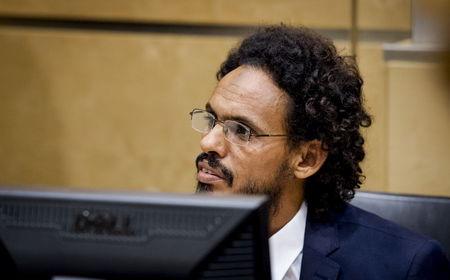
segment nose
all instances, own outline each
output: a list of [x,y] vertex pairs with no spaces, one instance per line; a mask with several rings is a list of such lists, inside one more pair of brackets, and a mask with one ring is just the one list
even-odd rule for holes
[[200,142],[200,146],[203,152],[207,153],[209,152],[213,152],[217,153],[221,158],[225,157],[227,144],[224,135],[222,126],[220,124],[216,124],[210,132],[205,134],[201,140]]

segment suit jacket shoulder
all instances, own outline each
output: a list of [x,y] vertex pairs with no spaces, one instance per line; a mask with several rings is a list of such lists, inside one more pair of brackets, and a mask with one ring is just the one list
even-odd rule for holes
[[347,204],[342,211],[336,214],[327,222],[315,222],[308,218],[306,227],[301,279],[434,279],[450,279],[449,263],[441,247],[437,242],[356,207]]

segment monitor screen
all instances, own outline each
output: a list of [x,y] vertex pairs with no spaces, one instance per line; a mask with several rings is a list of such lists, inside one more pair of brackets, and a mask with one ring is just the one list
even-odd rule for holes
[[135,194],[125,193],[102,193],[8,189],[0,188],[0,260],[2,271],[15,275],[17,279],[53,279],[70,276],[103,279],[245,279],[270,280],[267,221],[268,217],[266,197],[256,196],[189,195],[156,193]]

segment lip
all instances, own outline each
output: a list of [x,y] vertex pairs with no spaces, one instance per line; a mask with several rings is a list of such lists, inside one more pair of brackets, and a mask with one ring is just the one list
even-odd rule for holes
[[197,169],[198,167],[197,179],[199,182],[207,184],[211,184],[224,181],[223,174],[218,170],[210,167],[206,161],[199,161]]

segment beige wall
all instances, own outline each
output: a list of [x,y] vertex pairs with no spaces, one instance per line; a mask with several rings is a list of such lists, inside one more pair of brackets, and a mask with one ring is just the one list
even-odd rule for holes
[[403,61],[394,60],[389,62],[388,73],[388,113],[389,117],[388,128],[388,156],[387,163],[389,167],[388,186],[390,191],[399,192],[411,192],[419,194],[450,195],[450,189],[449,175],[450,171],[450,93],[448,81],[448,77],[443,76],[444,71],[442,63],[434,63]]
[[[150,26],[169,23],[176,28],[188,24],[195,27],[194,32],[159,30],[146,32],[91,30],[44,27],[15,27],[10,24],[0,24],[0,175],[0,184],[23,184],[96,188],[117,188],[191,192],[194,185],[193,159],[199,151],[198,143],[199,137],[190,127],[187,113],[194,107],[202,107],[215,84],[214,73],[227,52],[240,38],[239,32],[233,32],[234,26],[284,22],[305,25],[335,36],[338,47],[344,54],[349,52],[350,42],[339,34],[350,29],[351,0],[321,1],[223,1],[215,0],[178,1],[134,0],[127,1],[105,0],[60,1],[56,0],[0,0],[0,19],[8,17],[48,18],[144,23]],[[442,137],[430,132],[424,124],[414,137],[418,141],[410,147],[403,146],[404,132],[394,128],[403,126],[410,111],[425,110],[447,116],[447,120],[434,116],[426,120],[448,132],[448,89],[439,86],[431,87],[434,70],[428,73],[429,65],[419,72],[417,65],[400,67],[384,59],[383,44],[394,35],[410,32],[410,0],[368,0],[358,2],[358,25],[365,35],[358,43],[358,60],[365,83],[364,90],[369,110],[374,117],[373,127],[366,131],[368,154],[364,166],[367,176],[365,190],[450,195],[448,150]],[[430,96],[432,104],[423,108],[407,106],[391,107],[404,99],[410,100],[409,91],[423,86],[436,93]],[[415,153],[415,158],[411,158],[411,151],[425,143],[434,148],[431,161],[421,160],[423,153]],[[237,35],[214,35],[214,31],[201,35],[195,28],[213,27],[219,25]],[[418,163],[428,165],[419,172],[414,172]],[[407,81],[404,75],[412,75]],[[420,101],[421,95],[413,95]]]
[[386,163],[387,151],[387,129],[386,125],[388,120],[386,116],[387,93],[386,88],[386,64],[384,60],[382,43],[378,42],[360,42],[358,50],[358,54],[359,58],[358,62],[362,76],[364,80],[364,94],[367,108],[373,119],[371,127],[363,131],[366,136],[366,142],[365,146],[367,151],[366,158],[363,163],[363,169],[367,177],[366,178],[364,189],[374,191],[387,191],[387,167]]
[[1,105],[0,116],[0,128],[2,132],[0,155],[1,183],[118,187],[135,188],[148,188],[157,187],[173,191],[186,190],[193,185],[194,172],[192,161],[198,150],[198,135],[190,129],[188,113],[193,107],[202,107],[214,85],[214,74],[225,53],[235,43],[235,38],[209,36],[205,37],[187,35],[181,36],[90,32],[18,29],[0,29],[0,58],[2,62],[0,90]]

